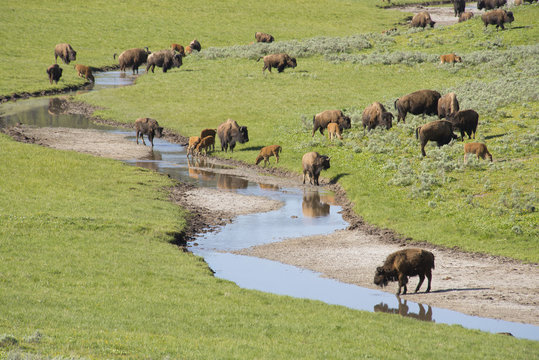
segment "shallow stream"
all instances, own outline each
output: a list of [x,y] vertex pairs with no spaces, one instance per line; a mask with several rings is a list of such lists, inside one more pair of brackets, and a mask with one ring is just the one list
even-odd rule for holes
[[[321,277],[321,274],[268,260],[233,254],[226,252],[277,241],[286,238],[329,233],[346,228],[347,224],[339,213],[341,207],[334,205],[334,196],[324,189],[306,190],[299,188],[279,188],[272,185],[255,183],[239,177],[219,173],[218,168],[203,161],[197,162],[187,159],[185,147],[156,138],[152,159],[127,161],[132,165],[144,167],[167,174],[176,179],[208,187],[250,195],[264,196],[283,202],[284,206],[278,210],[267,213],[240,216],[217,232],[202,234],[188,249],[194,253],[203,257],[217,277],[233,281],[242,288],[253,289],[271,293],[315,300],[365,311],[381,311],[438,323],[455,324],[468,328],[492,332],[507,332],[521,338],[539,340],[539,327],[531,325],[478,317],[408,301],[385,292],[360,287]],[[97,125],[82,116],[70,115],[58,115],[54,108],[60,103],[52,98],[35,98],[0,105],[0,127],[21,123],[42,127],[70,127],[99,129],[123,134],[135,140],[134,132]],[[114,71],[96,74],[96,83],[87,90],[131,84],[135,78],[131,75]]]

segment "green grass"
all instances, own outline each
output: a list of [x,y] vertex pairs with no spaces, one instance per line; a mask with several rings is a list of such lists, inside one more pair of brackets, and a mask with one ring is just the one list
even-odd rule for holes
[[[67,41],[78,51],[78,62],[97,67],[113,65],[112,54],[131,47],[149,46],[153,50],[199,38],[204,52],[187,57],[181,69],[141,76],[135,86],[86,94],[76,98],[104,107],[97,115],[129,124],[142,115],[155,117],[160,124],[188,136],[232,118],[249,127],[250,143],[237,146],[234,154],[216,154],[252,163],[260,147],[278,142],[284,149],[279,166],[299,173],[302,153],[315,150],[332,155],[332,168],[322,175],[339,180],[360,215],[373,224],[388,227],[414,239],[535,262],[539,261],[536,206],[538,93],[537,6],[514,8],[516,20],[510,31],[485,31],[479,20],[439,29],[416,31],[401,27],[395,36],[382,36],[378,33],[406,17],[405,13],[377,9],[378,1],[353,1],[249,3],[239,7],[234,1],[174,3],[173,10],[161,2],[63,2],[59,14],[56,1],[3,1],[0,5],[2,49],[0,60],[0,95],[51,89],[44,70],[53,60],[54,43]],[[19,344],[0,346],[0,359],[21,353],[48,356],[103,358],[429,358],[538,358],[538,343],[381,314],[371,314],[313,302],[243,290],[231,283],[214,278],[201,259],[179,251],[170,241],[183,229],[187,214],[169,202],[167,188],[174,184],[168,178],[110,160],[16,143],[2,135],[0,145],[3,158],[0,176],[0,334],[12,334]],[[462,108],[474,107],[480,113],[479,140],[486,141],[497,162],[493,164],[472,160],[464,167],[461,142],[439,149],[429,144],[426,159],[422,159],[412,130],[429,119],[407,117],[407,124],[363,136],[358,122],[364,106],[379,100],[392,109],[393,99],[420,88],[457,92]],[[353,117],[354,129],[345,132],[344,141],[331,144],[319,135],[310,137],[312,115],[328,108],[343,108]],[[298,57],[298,68],[262,76],[260,63],[253,60],[263,52],[284,50]],[[274,34],[277,44],[247,46],[258,29]],[[464,58],[464,64],[438,66],[437,55],[455,51]],[[58,88],[83,82],[64,64],[65,71]],[[42,340],[33,342],[37,330]]]

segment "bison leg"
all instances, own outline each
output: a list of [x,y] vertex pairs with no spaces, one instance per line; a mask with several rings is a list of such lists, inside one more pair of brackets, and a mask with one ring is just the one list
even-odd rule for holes
[[426,155],[426,153],[424,149],[427,142],[425,142],[421,141],[421,152],[423,157],[427,156]]
[[422,284],[424,281],[425,276],[424,274],[420,274],[419,277],[419,282],[415,290],[415,293],[417,293],[422,285]]
[[303,172],[303,184],[305,184],[305,179],[307,171],[305,169]]
[[280,65],[278,68],[278,72],[280,73],[284,71],[285,67],[284,65]]
[[402,294],[405,295],[407,292],[407,288],[406,283],[407,285],[408,280],[407,276],[403,274],[399,274],[398,283],[399,281],[399,286],[398,290],[397,295],[400,295],[402,287],[404,290]]
[[152,133],[151,132],[148,136],[149,140],[151,144],[152,149],[154,146],[153,139],[154,137]]
[[431,269],[428,269],[426,273],[427,278],[428,282],[427,288],[426,291],[427,293],[430,292],[431,288],[431,282],[432,276]]

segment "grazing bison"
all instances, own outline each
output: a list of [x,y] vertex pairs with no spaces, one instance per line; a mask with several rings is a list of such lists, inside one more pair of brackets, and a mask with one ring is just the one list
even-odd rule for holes
[[460,16],[458,21],[459,23],[465,21],[469,20],[469,19],[473,18],[474,14],[471,12],[463,12]]
[[159,126],[158,122],[154,119],[148,118],[140,118],[135,121],[136,139],[138,145],[139,134],[143,144],[146,145],[144,141],[144,135],[147,135],[153,149],[153,140],[156,135],[159,139],[161,137],[163,132],[163,128]]
[[276,163],[280,162],[279,161],[279,152],[283,152],[281,146],[277,145],[271,145],[269,146],[263,147],[260,151],[260,152],[255,161],[256,166],[257,165],[263,160],[264,160],[264,168],[266,165],[266,163],[270,164],[269,158],[274,155],[276,159]]
[[183,46],[179,44],[174,43],[172,44],[171,45],[171,50],[176,51],[183,57],[185,57],[185,50]]
[[318,129],[323,136],[323,130],[327,127],[329,123],[337,123],[341,129],[351,129],[351,119],[347,116],[345,116],[341,110],[327,110],[313,116],[313,124],[312,137]]
[[394,105],[395,109],[398,110],[398,123],[401,119],[404,123],[408,112],[415,115],[423,114],[423,115],[437,115],[437,105],[441,95],[437,91],[429,90],[420,90],[407,95],[406,95],[395,100]]
[[398,251],[391,254],[387,257],[384,263],[381,267],[377,267],[374,278],[374,284],[383,287],[387,285],[389,281],[398,281],[399,285],[397,295],[401,294],[401,288],[404,288],[403,295],[407,293],[407,289],[408,277],[413,276],[419,276],[419,282],[415,290],[417,294],[426,276],[428,280],[426,292],[430,292],[431,288],[432,273],[431,270],[435,268],[434,256],[431,252],[421,249],[411,248]]
[[362,114],[362,122],[364,130],[364,136],[366,127],[369,130],[376,128],[378,126],[382,126],[389,130],[392,126],[393,116],[390,112],[387,112],[385,108],[380,102],[376,102],[365,108]]
[[424,11],[417,14],[412,18],[411,25],[413,27],[420,27],[424,28],[427,26],[434,27],[435,23],[431,18],[429,13],[426,11]]
[[451,122],[444,120],[438,120],[426,124],[422,126],[416,128],[416,138],[420,139],[421,148],[421,152],[423,156],[427,156],[424,149],[428,141],[436,141],[439,148],[440,147],[449,143],[450,143],[452,139],[457,139],[458,137],[453,132],[453,126]]
[[459,128],[461,135],[461,141],[463,141],[463,137],[465,132],[471,140],[473,133],[473,137],[475,140],[475,135],[478,123],[479,116],[477,112],[473,110],[469,109],[468,110],[464,110],[451,114],[447,115],[446,119],[452,123],[454,128]]
[[62,61],[66,64],[68,64],[72,61],[76,61],[76,51],[72,48],[70,44],[64,43],[60,43],[62,44],[57,44],[55,47],[55,61],[57,64],[57,58],[60,57]]
[[490,10],[504,6],[507,2],[507,0],[479,0],[477,3],[477,7],[479,10],[486,9],[486,10]]
[[441,97],[438,101],[438,115],[439,119],[445,118],[448,115],[459,111],[459,103],[456,96],[455,92],[451,92]]
[[272,35],[265,33],[260,32],[256,32],[255,34],[255,38],[257,42],[259,42],[270,43],[274,41],[274,37]]
[[459,17],[465,10],[465,0],[452,0],[453,5],[454,9],[454,13],[455,17]]
[[[121,71],[125,71],[127,67],[132,67],[133,74],[138,73],[138,69],[140,65],[146,63],[148,56],[152,53],[148,50],[148,46],[143,49],[139,48],[128,49],[121,53],[118,57],[120,69]],[[117,54],[116,53],[113,56],[115,59]]]
[[504,23],[510,23],[514,21],[514,17],[512,12],[499,9],[497,10],[493,10],[486,13],[481,16],[481,18],[483,21],[486,29],[488,25],[496,25],[497,31],[500,26],[503,31],[504,29]]
[[191,50],[201,51],[201,46],[200,42],[196,39],[194,39],[190,44],[189,46]]
[[303,174],[303,184],[305,184],[305,178],[307,174],[310,180],[310,184],[313,184],[314,179],[314,185],[319,185],[319,175],[322,170],[326,170],[330,168],[330,157],[325,155],[321,155],[316,152],[310,152],[305,154],[302,158]]
[[52,64],[54,65],[49,66],[46,71],[47,72],[50,83],[51,85],[53,82],[58,83],[59,79],[61,78],[63,69],[58,66],[60,65],[56,64]]
[[87,79],[86,80],[93,82],[95,82],[95,79],[92,73],[91,67],[79,64],[78,64],[76,65],[75,66],[75,70],[76,70],[79,77],[83,77]]
[[456,62],[462,63],[462,58],[453,53],[451,54],[441,55],[440,58],[440,63],[442,64],[447,63],[451,63],[454,65],[455,61]]
[[[295,68],[297,65],[296,59],[292,57],[285,53],[280,53],[278,54],[273,54],[264,56],[263,59],[264,64],[263,69],[263,74],[267,68],[271,74],[271,68],[277,68],[279,73],[283,72],[285,68]],[[261,57],[257,59],[257,63],[261,58]]]
[[467,161],[467,154],[470,153],[476,154],[478,160],[480,158],[484,159],[488,156],[491,162],[493,161],[492,156],[489,152],[486,145],[482,143],[478,143],[474,142],[472,143],[468,143],[464,144],[464,163],[468,162]]
[[175,67],[179,68],[182,64],[182,56],[178,53],[172,50],[163,50],[150,54],[147,59],[147,64],[146,71],[148,72],[150,68],[153,74],[155,66],[162,67],[164,74],[170,69]]
[[327,127],[328,131],[328,136],[330,141],[334,139],[332,138],[337,138],[340,140],[344,139],[342,138],[340,126],[336,123],[329,123]]
[[248,131],[246,126],[239,126],[236,121],[229,119],[218,126],[217,133],[220,139],[221,145],[221,151],[227,152],[229,146],[232,153],[237,141],[242,144],[249,141],[248,135]]

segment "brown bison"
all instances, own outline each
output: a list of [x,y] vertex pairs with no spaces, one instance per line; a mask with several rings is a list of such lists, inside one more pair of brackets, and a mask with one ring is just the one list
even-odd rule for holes
[[272,35],[265,33],[260,32],[256,32],[255,34],[255,38],[257,42],[259,42],[270,43],[274,41],[274,37]]
[[[200,138],[202,139],[208,136],[213,136],[214,138],[216,137],[217,129],[203,129],[201,132]],[[212,144],[212,151],[216,150],[215,149],[214,144]]]
[[421,148],[421,152],[423,156],[427,156],[424,149],[428,141],[436,141],[439,148],[440,147],[450,143],[452,139],[457,139],[458,137],[453,132],[453,126],[451,122],[444,120],[438,120],[426,124],[422,126],[417,127],[415,132],[416,134],[416,138],[420,140]]
[[87,79],[86,80],[93,82],[95,82],[95,79],[92,73],[91,67],[79,64],[78,64],[76,65],[75,66],[75,70],[76,70],[79,77],[83,77]]
[[486,29],[488,25],[496,25],[497,31],[500,26],[503,31],[504,29],[504,23],[510,23],[514,21],[514,17],[512,12],[500,9],[496,10],[493,10],[486,13],[481,16],[484,23]]
[[493,161],[492,155],[489,152],[486,145],[482,143],[478,143],[474,142],[472,143],[468,143],[464,144],[464,163],[468,162],[467,161],[467,154],[470,153],[476,154],[478,160],[480,158],[484,159],[488,156],[491,162]]
[[454,9],[454,13],[455,17],[459,17],[465,10],[465,0],[452,0],[453,5]]
[[429,13],[426,11],[422,11],[414,16],[412,19],[411,24],[412,27],[420,27],[424,28],[427,26],[434,27],[435,23],[431,18]]
[[197,145],[200,143],[201,139],[200,137],[196,136],[191,136],[193,137],[189,137],[189,142],[187,150],[187,156],[192,155],[194,155],[194,150],[195,150]]
[[189,46],[191,50],[201,51],[201,46],[200,42],[196,39],[192,40]]
[[376,128],[378,126],[382,126],[389,130],[392,126],[393,116],[390,112],[387,112],[385,108],[380,102],[376,102],[365,108],[362,114],[362,122],[365,136],[365,131],[366,127],[369,130]]
[[471,12],[463,12],[460,16],[458,21],[459,23],[465,21],[469,20],[469,19],[473,18],[474,14]]
[[461,139],[463,142],[463,137],[465,132],[471,140],[473,133],[473,137],[475,140],[475,135],[477,128],[479,115],[476,111],[469,109],[468,110],[464,110],[451,114],[447,115],[446,119],[452,123],[454,128],[459,128],[461,135]]
[[459,111],[459,103],[456,96],[455,92],[451,92],[446,94],[439,99],[437,107],[438,107],[438,115],[439,119],[445,118],[448,115]]
[[455,62],[462,63],[462,58],[453,53],[451,54],[441,55],[440,58],[440,63],[442,64],[447,63],[451,63],[454,65]]
[[[283,72],[285,68],[295,68],[297,65],[296,59],[292,57],[285,53],[280,53],[278,54],[273,54],[264,56],[263,59],[264,64],[263,69],[263,74],[267,68],[271,74],[271,68],[277,68],[279,73]],[[261,58],[258,58],[257,61],[258,62]]]
[[312,137],[318,129],[323,136],[323,130],[326,129],[329,123],[337,123],[341,129],[351,129],[351,119],[347,116],[345,116],[341,110],[327,110],[313,116],[313,124]]
[[219,125],[217,129],[217,133],[220,139],[221,145],[221,151],[227,152],[229,146],[232,153],[237,141],[242,144],[249,141],[248,135],[248,131],[246,126],[239,126],[236,121],[229,119],[227,121]]
[[310,152],[305,154],[302,158],[303,176],[303,184],[305,184],[305,179],[307,174],[309,176],[310,184],[313,184],[313,180],[315,185],[319,186],[319,175],[322,170],[326,170],[330,168],[330,157],[325,155],[321,155],[316,152]]
[[57,44],[55,47],[55,61],[57,64],[57,58],[60,57],[62,61],[66,64],[68,64],[72,61],[76,61],[76,51],[72,48],[70,44],[64,43],[60,43],[62,44]]
[[158,51],[149,55],[147,59],[147,64],[146,71],[148,72],[150,68],[153,74],[155,67],[162,67],[164,74],[170,69],[175,67],[179,68],[182,64],[182,56],[178,53],[172,50],[165,50]]
[[58,83],[59,79],[61,78],[63,69],[58,66],[60,65],[56,64],[52,64],[54,65],[49,66],[46,71],[47,72],[50,83],[51,85],[53,82]]
[[408,277],[415,276],[419,276],[419,282],[415,290],[417,294],[426,276],[428,280],[426,292],[430,292],[431,288],[432,273],[431,270],[435,268],[434,256],[431,252],[421,249],[411,248],[395,252],[389,255],[382,266],[377,267],[374,278],[374,284],[383,287],[387,285],[389,281],[398,281],[399,287],[396,295],[400,295],[402,287],[404,288],[403,295],[407,293],[407,289]]
[[196,146],[195,150],[195,154],[201,154],[203,149],[206,156],[207,155],[209,148],[211,151],[212,145],[213,147],[215,141],[215,137],[213,136],[207,136],[203,138],[202,138],[198,144]]
[[136,139],[137,145],[139,137],[140,136],[144,145],[146,145],[144,139],[144,135],[147,135],[153,149],[153,140],[156,135],[159,139],[163,133],[163,128],[159,126],[158,122],[154,119],[148,118],[140,118],[135,121]]
[[479,0],[477,3],[477,7],[479,10],[486,9],[486,10],[490,10],[504,6],[507,2],[507,0]]
[[280,162],[279,161],[279,152],[283,152],[281,146],[277,145],[271,145],[269,146],[263,147],[260,151],[260,152],[255,161],[256,166],[257,165],[263,160],[264,160],[264,168],[266,165],[266,163],[270,164],[269,158],[274,155],[276,159],[276,163]]
[[[132,67],[133,74],[138,73],[138,69],[140,65],[146,63],[148,56],[152,53],[148,50],[148,46],[143,49],[139,48],[128,49],[121,53],[118,57],[120,69],[121,71],[125,71],[127,67]],[[113,56],[115,59],[117,54],[116,53]]]
[[395,100],[394,105],[395,109],[398,110],[398,123],[401,119],[404,123],[408,112],[415,115],[423,114],[423,115],[437,115],[437,105],[441,95],[437,91],[429,90],[420,90],[407,95],[406,95]]
[[185,50],[183,46],[179,44],[174,43],[172,44],[171,45],[171,50],[176,51],[183,57],[185,57]]

